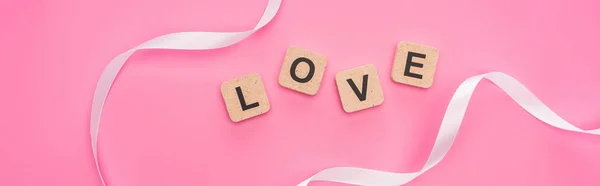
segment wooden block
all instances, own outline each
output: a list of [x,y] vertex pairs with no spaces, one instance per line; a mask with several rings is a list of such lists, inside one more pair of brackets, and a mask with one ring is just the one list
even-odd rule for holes
[[392,70],[392,78],[394,82],[406,84],[423,88],[429,88],[433,83],[435,70],[439,55],[438,54],[438,50],[432,47],[412,43],[406,42],[400,42],[397,47]]
[[349,113],[379,105],[384,101],[382,88],[380,84],[377,71],[374,65],[370,64],[363,66],[343,71],[336,74],[336,82],[343,107],[344,110]]
[[224,82],[221,86],[221,92],[229,114],[231,121],[238,122],[265,113],[270,110],[270,104],[261,78],[257,73],[253,73],[230,81]]
[[325,56],[320,55],[304,49],[293,47],[289,47],[285,56],[278,80],[280,85],[287,88],[309,95],[314,95],[318,92],[323,76],[327,62]]

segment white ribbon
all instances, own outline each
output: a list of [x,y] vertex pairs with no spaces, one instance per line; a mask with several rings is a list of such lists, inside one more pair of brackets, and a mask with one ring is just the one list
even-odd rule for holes
[[[511,77],[500,72],[495,72],[472,77],[463,82],[452,98],[443,119],[441,127],[431,153],[424,167],[421,171],[410,173],[395,173],[351,167],[337,167],[326,169],[303,181],[297,186],[305,186],[312,181],[327,181],[358,185],[401,185],[409,182],[434,166],[442,159],[449,150],[457,133],[463,118],[470,98],[477,84],[485,77],[496,84],[531,114],[546,123],[558,128],[571,131],[593,134],[600,134],[600,129],[586,131],[571,125],[553,112],[521,84]],[[203,50],[217,49],[232,45],[249,36],[270,22],[277,12],[282,0],[269,0],[268,4],[264,13],[257,25],[251,30],[240,32],[183,32],[164,35],[150,40],[115,57],[107,66],[102,73],[97,84],[92,105],[90,124],[90,131],[93,155],[102,185],[106,185],[99,166],[97,149],[98,135],[102,110],[111,87],[121,69],[128,59],[135,51],[145,49]]]
[[523,108],[532,115],[542,121],[550,125],[560,129],[581,133],[600,135],[600,129],[590,130],[583,130],[567,122],[550,109],[523,85],[510,76],[499,72],[493,72],[475,76],[469,78],[462,83],[455,92],[448,106],[430,155],[423,168],[419,172],[401,173],[395,173],[352,167],[334,167],[323,170],[297,185],[298,186],[307,186],[310,181],[326,181],[357,185],[380,186],[396,186],[406,184],[438,164],[444,157],[450,149],[458,132],[463,119],[470,99],[476,87],[483,78],[490,80],[498,86]]
[[270,22],[277,12],[281,4],[281,0],[269,0],[265,10],[260,20],[255,27],[251,30],[240,32],[184,32],[167,34],[150,40],[119,55],[112,60],[105,68],[100,77],[95,90],[93,100],[91,112],[90,127],[92,149],[97,170],[99,174],[102,185],[106,185],[99,166],[97,150],[98,135],[102,110],[111,87],[118,74],[128,59],[135,51],[145,49],[163,49],[186,50],[206,50],[222,48],[232,45],[246,38]]

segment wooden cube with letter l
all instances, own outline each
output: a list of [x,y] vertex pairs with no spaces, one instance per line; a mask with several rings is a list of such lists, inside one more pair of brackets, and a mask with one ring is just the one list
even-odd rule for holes
[[437,62],[439,57],[438,50],[432,47],[406,42],[402,42],[398,44],[395,55],[392,71],[392,79],[394,82],[406,84],[423,88],[428,88],[432,86],[434,78]]
[[221,86],[221,91],[229,116],[232,121],[237,122],[265,113],[270,110],[270,104],[261,78],[256,72],[230,81],[224,82]]

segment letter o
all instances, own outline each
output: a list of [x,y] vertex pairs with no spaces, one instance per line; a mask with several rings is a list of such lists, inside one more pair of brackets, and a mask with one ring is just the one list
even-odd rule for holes
[[[305,83],[311,80],[314,75],[315,71],[315,66],[313,62],[309,59],[304,57],[300,57],[298,58],[292,62],[290,70],[290,74],[293,80],[301,83]],[[303,62],[307,63],[309,67],[309,71],[306,77],[302,78],[301,78],[297,76],[295,71],[297,67],[301,62]]]

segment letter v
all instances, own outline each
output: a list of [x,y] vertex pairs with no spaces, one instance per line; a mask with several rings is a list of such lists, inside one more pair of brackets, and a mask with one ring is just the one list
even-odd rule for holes
[[366,75],[363,75],[362,84],[362,92],[358,90],[357,86],[356,85],[353,81],[352,79],[347,79],[347,81],[351,87],[354,92],[357,96],[360,101],[362,101],[366,100],[367,92],[367,86],[368,78],[368,74],[364,74]]

